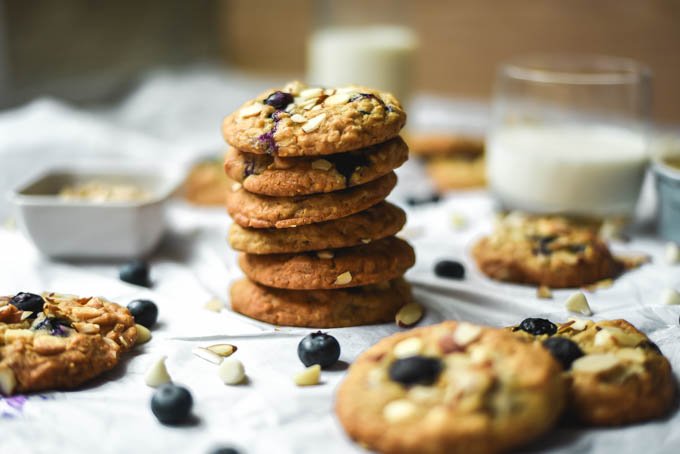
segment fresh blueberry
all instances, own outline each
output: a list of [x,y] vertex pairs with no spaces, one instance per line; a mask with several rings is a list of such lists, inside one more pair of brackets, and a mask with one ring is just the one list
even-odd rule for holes
[[557,330],[557,326],[548,320],[540,318],[527,318],[520,323],[518,329],[526,332],[533,335],[541,335],[546,334],[551,335],[555,334]]
[[308,367],[312,365],[317,364],[324,368],[328,367],[336,363],[339,358],[341,350],[340,345],[336,338],[326,333],[319,331],[306,336],[299,342],[297,351],[299,358],[304,365]]
[[410,206],[416,206],[433,203],[438,203],[441,199],[441,195],[434,193],[429,196],[425,197],[416,197],[412,196],[406,198],[406,203]]
[[25,311],[29,311],[33,312],[31,318],[37,317],[37,313],[42,312],[44,303],[44,299],[40,295],[29,293],[24,292],[20,292],[11,298],[10,303],[16,307],[20,310]]
[[149,268],[148,263],[138,260],[134,260],[122,266],[119,271],[119,276],[120,280],[136,285],[147,287],[150,287]]
[[44,330],[49,331],[50,335],[64,337],[68,335],[68,332],[63,327],[70,327],[70,322],[56,318],[45,318],[33,326],[33,330]]
[[584,355],[584,354],[580,347],[574,342],[566,338],[560,337],[551,337],[543,341],[542,345],[550,351],[554,358],[560,362],[565,370],[569,370],[574,361]]
[[293,102],[293,96],[289,93],[284,92],[280,91],[276,91],[265,99],[264,103],[273,107],[276,109],[283,109],[289,104]]
[[238,450],[232,447],[218,447],[209,452],[211,453],[209,454],[239,454]]
[[413,356],[399,359],[392,363],[389,369],[389,375],[390,379],[406,386],[417,385],[430,385],[434,383],[444,368],[443,363],[437,358],[421,356]]
[[156,389],[151,400],[151,408],[153,413],[160,422],[164,424],[177,424],[186,421],[191,411],[193,403],[193,399],[189,390],[184,387],[172,384],[165,384]]
[[150,300],[141,299],[137,300],[134,300],[126,306],[135,319],[135,322],[148,328],[150,328],[156,323],[158,316],[158,309],[156,304]]
[[441,260],[435,264],[434,272],[437,276],[445,278],[456,279],[464,279],[465,275],[465,268],[460,262],[451,260]]

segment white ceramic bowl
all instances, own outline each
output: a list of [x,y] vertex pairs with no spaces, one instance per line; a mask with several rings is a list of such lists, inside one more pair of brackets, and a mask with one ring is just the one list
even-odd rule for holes
[[[17,211],[19,225],[40,251],[51,257],[83,259],[125,259],[143,256],[150,253],[158,244],[166,228],[164,206],[181,180],[181,175],[165,170],[106,166],[68,169],[58,168],[49,170],[23,184],[9,195]],[[83,184],[91,181],[115,184],[130,184],[140,187],[151,196],[141,201],[98,201],[65,199],[57,194],[66,186]]]

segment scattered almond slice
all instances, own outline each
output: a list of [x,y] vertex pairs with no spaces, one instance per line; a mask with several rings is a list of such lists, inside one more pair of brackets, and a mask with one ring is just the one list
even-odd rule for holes
[[155,361],[147,370],[145,377],[145,383],[149,386],[155,388],[172,381],[170,376],[168,373],[165,362],[167,357],[166,356],[162,356]]
[[316,98],[320,97],[323,93],[323,88],[314,87],[313,88],[309,88],[301,91],[299,95],[302,98],[307,99]]
[[196,347],[192,349],[192,353],[196,356],[211,363],[216,364],[221,364],[225,358],[208,349],[203,347]]
[[239,117],[244,118],[245,118],[259,114],[264,106],[260,103],[254,103],[253,105],[247,106],[243,108],[239,111]]
[[152,336],[150,330],[144,326],[139,324],[135,325],[137,332],[137,336],[136,340],[135,345],[141,345],[146,343],[149,342]]
[[352,281],[352,277],[351,272],[347,271],[343,273],[339,275],[338,275],[334,283],[336,285],[345,285],[351,282]]
[[668,288],[663,291],[661,299],[661,302],[666,305],[680,305],[680,292],[672,288]]
[[207,347],[207,349],[218,355],[222,357],[228,357],[237,351],[237,347],[233,345],[229,344],[216,344]]
[[294,380],[295,384],[299,386],[310,386],[317,385],[319,382],[321,369],[321,365],[316,364],[306,368],[306,369],[299,373],[295,375]]
[[224,359],[219,368],[218,373],[219,376],[226,385],[236,385],[242,383],[245,378],[245,369],[242,363],[237,359],[229,357]]
[[300,114],[295,114],[290,117],[290,118],[292,122],[297,123],[305,123],[307,120],[307,118]]
[[219,313],[224,308],[224,304],[221,300],[214,298],[213,298],[204,305],[203,307],[208,310]]
[[593,314],[587,300],[585,296],[582,292],[576,292],[569,297],[565,302],[565,306],[568,311],[582,314],[583,315],[590,316]]
[[419,304],[414,302],[404,305],[397,313],[395,318],[397,326],[405,328],[413,326],[419,322],[422,318],[424,314],[423,307]]
[[345,104],[350,101],[350,95],[347,93],[339,93],[331,96],[325,99],[324,103],[329,106],[331,106]]

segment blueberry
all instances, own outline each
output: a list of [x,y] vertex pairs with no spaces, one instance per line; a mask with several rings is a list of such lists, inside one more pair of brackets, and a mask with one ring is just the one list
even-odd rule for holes
[[574,342],[566,338],[560,337],[552,337],[543,341],[542,345],[549,350],[553,357],[560,362],[565,370],[569,370],[574,361],[584,355],[584,354],[580,347]]
[[289,104],[293,102],[293,96],[289,93],[284,92],[280,91],[276,91],[265,99],[264,103],[273,107],[278,110],[283,109]]
[[406,203],[410,206],[415,206],[439,202],[441,199],[441,195],[434,193],[429,196],[425,197],[415,197],[411,196],[406,198]]
[[150,300],[140,299],[131,302],[126,306],[135,319],[135,322],[148,328],[150,328],[156,323],[158,316],[158,309],[156,304]]
[[304,365],[308,367],[315,364],[319,364],[323,369],[336,363],[339,358],[341,350],[340,345],[336,338],[326,333],[319,331],[306,336],[299,342],[297,351],[299,358]]
[[219,447],[210,451],[210,454],[239,454],[238,450],[232,447]]
[[156,389],[151,400],[151,408],[153,413],[160,422],[164,424],[177,424],[186,421],[191,411],[193,403],[193,399],[189,390],[184,387],[172,384],[165,384]]
[[119,276],[120,280],[136,285],[147,287],[150,287],[149,268],[148,263],[138,260],[134,260],[122,266],[119,271]]
[[44,303],[44,299],[40,295],[29,293],[24,292],[20,292],[11,298],[10,303],[16,307],[20,310],[25,311],[29,311],[33,312],[31,318],[35,318],[39,312],[42,312]]
[[70,327],[70,322],[56,318],[45,318],[38,323],[32,328],[35,330],[44,330],[49,331],[50,335],[64,337],[68,335],[68,332],[63,327]]
[[435,264],[434,272],[437,276],[446,278],[457,279],[463,279],[465,276],[465,268],[460,262],[451,260],[441,260]]
[[444,368],[443,364],[439,359],[430,357],[418,356],[413,356],[399,359],[392,363],[389,369],[389,375],[390,379],[406,386],[415,385],[430,385],[434,383]]
[[540,335],[544,334],[553,335],[557,330],[556,325],[546,319],[538,318],[527,318],[520,323],[518,329],[526,332],[533,335]]

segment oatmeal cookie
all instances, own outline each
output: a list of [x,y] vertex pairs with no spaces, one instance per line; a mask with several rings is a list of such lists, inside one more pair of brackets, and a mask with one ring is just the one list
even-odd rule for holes
[[407,140],[410,148],[414,155],[425,158],[436,158],[449,157],[471,161],[483,156],[485,148],[483,139],[478,137],[440,133],[424,134],[410,134]]

